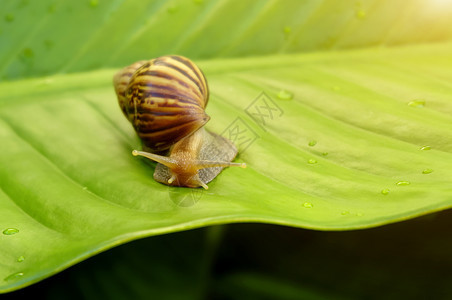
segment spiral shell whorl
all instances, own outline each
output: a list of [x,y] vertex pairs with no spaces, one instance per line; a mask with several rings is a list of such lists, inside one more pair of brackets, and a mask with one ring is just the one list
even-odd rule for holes
[[131,65],[124,68],[115,74],[113,81],[114,86],[118,99],[119,104],[121,109],[126,117],[128,117],[126,106],[127,99],[126,98],[126,91],[129,85],[130,79],[137,69],[142,66],[149,61],[143,60],[134,63]]
[[145,147],[155,152],[167,150],[176,142],[194,132],[204,125],[210,118],[204,111],[208,101],[209,95],[207,83],[202,72],[196,65],[186,58],[179,56],[164,56],[148,61],[137,62],[121,70],[114,78],[114,84],[120,107],[137,132]]

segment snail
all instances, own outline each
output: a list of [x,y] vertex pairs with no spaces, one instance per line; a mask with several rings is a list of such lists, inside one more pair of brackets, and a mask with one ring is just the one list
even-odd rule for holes
[[207,183],[214,179],[225,167],[233,166],[246,167],[245,163],[231,163],[237,153],[237,149],[232,142],[221,136],[206,130],[204,126],[210,119],[205,110],[209,97],[209,91],[206,79],[200,69],[186,57],[172,55],[159,57],[148,61],[139,61],[124,68],[114,75],[113,81],[120,108],[125,116],[131,123],[142,142],[143,151],[133,150],[132,155],[145,157],[158,163],[154,172],[154,179],[159,182],[170,186],[201,187],[208,189]]

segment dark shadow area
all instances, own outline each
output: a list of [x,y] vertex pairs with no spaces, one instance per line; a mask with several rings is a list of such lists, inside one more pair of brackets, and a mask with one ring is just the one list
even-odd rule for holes
[[117,247],[70,268],[59,274],[27,288],[4,295],[0,299],[38,298],[51,299],[452,299],[452,239],[449,232],[452,227],[452,211],[446,211],[416,219],[372,229],[341,232],[323,232],[263,224],[235,224],[201,229],[148,238]]

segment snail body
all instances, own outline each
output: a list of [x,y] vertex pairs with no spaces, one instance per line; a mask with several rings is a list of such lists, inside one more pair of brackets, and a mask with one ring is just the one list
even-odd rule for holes
[[142,156],[158,162],[154,174],[155,181],[174,186],[197,187],[203,186],[207,190],[207,183],[214,179],[224,167],[233,166],[245,167],[245,164],[231,162],[237,154],[237,150],[233,143],[223,137],[208,131],[203,127],[211,118],[204,112],[209,99],[209,92],[207,82],[201,70],[187,58],[180,56],[164,56],[148,61],[139,61],[121,70],[115,75],[113,80],[120,107],[126,117],[132,124],[142,142],[144,151],[133,150],[132,155],[137,156]]

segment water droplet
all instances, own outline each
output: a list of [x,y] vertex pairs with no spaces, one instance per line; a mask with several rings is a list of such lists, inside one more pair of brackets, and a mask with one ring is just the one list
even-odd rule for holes
[[381,194],[386,195],[388,195],[390,191],[390,190],[386,188],[386,189],[381,190]]
[[15,280],[20,278],[25,274],[21,272],[17,272],[17,273],[12,274],[8,276],[5,279],[4,277],[4,281],[6,281]]
[[54,13],[56,9],[56,5],[54,4],[50,5],[49,4],[48,10],[47,8],[48,13],[52,14]]
[[34,57],[35,55],[32,49],[30,48],[24,48],[20,53],[19,58],[21,62],[27,65],[32,66],[34,62]]
[[13,22],[15,18],[13,14],[6,14],[5,17],[5,21],[8,22]]
[[317,160],[313,159],[309,159],[308,162],[310,164],[316,164],[317,162]]
[[433,169],[425,169],[421,172],[424,174],[429,174],[433,172]]
[[31,58],[34,57],[34,53],[32,49],[30,48],[25,48],[23,51],[23,56],[27,58]]
[[49,50],[53,48],[54,44],[55,43],[51,40],[44,40],[44,44],[47,50]]
[[29,4],[29,0],[24,0],[20,1],[20,2],[18,7],[21,8],[22,8],[28,5]]
[[306,202],[302,204],[304,205],[303,206],[306,208],[312,208],[313,207],[312,203]]
[[281,90],[277,95],[278,99],[285,100],[289,100],[293,99],[293,94],[290,92],[285,90]]
[[286,26],[283,28],[284,38],[284,39],[288,40],[290,35],[292,31],[292,28],[290,26]]
[[360,217],[364,215],[362,213],[358,213],[357,212],[356,216]]
[[13,235],[19,232],[19,230],[15,228],[8,228],[4,230],[3,233],[5,235]]
[[424,146],[419,149],[421,150],[431,150],[431,147],[429,146]]
[[404,186],[412,184],[408,181],[400,181],[395,184],[399,186]]
[[356,17],[361,20],[366,18],[366,12],[363,10],[358,10],[356,13]]
[[22,255],[17,258],[17,262],[23,262],[25,259],[26,258]]
[[327,156],[328,154],[328,152],[324,152],[320,154],[323,156]]
[[418,107],[420,108],[425,106],[425,100],[418,99],[416,100],[410,101],[408,104],[408,106],[413,107]]
[[313,140],[309,141],[308,145],[311,147],[315,146],[317,143],[317,141],[316,140]]
[[99,4],[99,0],[91,0],[90,2],[90,6],[93,7],[97,7]]
[[349,211],[343,211],[342,210],[341,215],[346,215],[350,213]]
[[87,190],[89,188],[86,186],[82,188],[84,189],[82,190]]
[[167,8],[167,12],[171,14],[175,13],[178,9],[178,6],[174,5],[172,5]]

